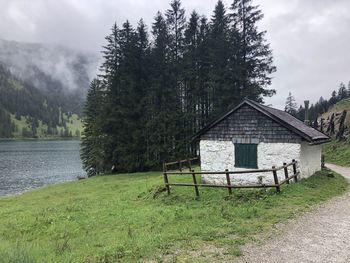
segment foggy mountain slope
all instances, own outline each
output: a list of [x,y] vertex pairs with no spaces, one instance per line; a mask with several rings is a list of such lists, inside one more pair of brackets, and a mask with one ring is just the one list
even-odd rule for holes
[[22,43],[11,41],[0,40],[0,138],[23,137],[64,137],[79,136],[82,129],[81,116],[87,90],[92,77],[96,75],[98,64],[98,55],[83,53],[60,46],[37,44]]
[[83,53],[60,46],[27,43],[23,43],[12,41],[0,40],[0,61],[5,67],[9,69],[12,74],[25,82],[40,90],[46,95],[56,99],[64,110],[79,113],[81,113],[83,104],[88,87],[92,77],[96,75],[96,71],[98,66],[98,58],[97,54],[91,54]]
[[55,98],[46,91],[41,90],[13,75],[4,65],[0,63],[0,138],[17,138],[26,137],[30,138],[45,137],[79,137],[82,129],[81,120],[79,116],[63,107],[60,99]]

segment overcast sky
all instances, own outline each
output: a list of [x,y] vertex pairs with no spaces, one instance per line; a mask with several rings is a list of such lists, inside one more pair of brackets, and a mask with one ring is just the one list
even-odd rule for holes
[[[263,30],[267,30],[267,39],[273,50],[274,59],[277,70],[274,76],[272,87],[277,90],[277,94],[266,102],[282,109],[289,90],[301,104],[304,99],[310,99],[313,103],[321,96],[328,98],[333,89],[337,89],[340,82],[348,82],[350,78],[350,0],[255,0],[252,2],[259,5],[265,16],[259,27]],[[100,51],[111,26],[115,21],[120,25],[128,18],[134,25],[142,17],[149,26],[152,22],[153,18],[158,9],[162,11],[168,8],[168,1],[163,0],[49,0],[0,0],[0,38],[19,41],[52,43],[95,52]],[[188,15],[194,8],[199,13],[210,17],[214,8],[216,0],[182,0]],[[232,1],[225,0],[227,7]]]

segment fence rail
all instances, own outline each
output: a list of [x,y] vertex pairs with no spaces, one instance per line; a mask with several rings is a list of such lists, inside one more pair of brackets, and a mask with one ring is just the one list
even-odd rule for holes
[[[195,192],[196,196],[199,196],[199,187],[226,188],[228,189],[228,193],[232,195],[232,189],[247,188],[276,188],[276,192],[280,192],[280,187],[285,183],[289,184],[292,179],[296,182],[298,182],[298,175],[300,174],[297,170],[297,161],[293,159],[291,163],[283,163],[283,165],[278,167],[272,166],[272,169],[249,170],[235,171],[230,171],[226,169],[225,171],[213,172],[195,172],[191,167],[191,161],[198,160],[200,158],[196,157],[191,159],[181,160],[176,162],[164,163],[164,169],[163,173],[164,177],[164,183],[168,194],[172,193],[171,192],[170,186],[187,186],[194,187]],[[264,173],[268,173],[272,173],[274,183],[272,184],[239,185],[235,185],[231,183],[230,175],[239,174]],[[196,175],[211,175],[209,174],[221,175],[225,175],[227,184],[209,184],[197,183]],[[193,183],[169,183],[169,175],[192,175]],[[168,171],[168,167],[177,163],[180,172],[172,171]],[[277,175],[277,171],[282,170],[284,171],[284,179],[280,181]],[[189,172],[184,172],[182,171],[184,162],[188,164]],[[290,176],[288,169],[291,165],[293,169],[293,172]]]
[[186,167],[190,171],[192,170],[192,166],[195,164],[199,164],[200,158],[198,157],[191,157],[193,158],[189,158],[181,160],[170,162],[164,163],[163,168],[164,172],[166,172],[172,168],[176,165],[178,170],[180,171],[180,174],[185,167],[186,170]]

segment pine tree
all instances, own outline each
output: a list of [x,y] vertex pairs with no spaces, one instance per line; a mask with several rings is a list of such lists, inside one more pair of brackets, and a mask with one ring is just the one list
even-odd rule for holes
[[106,37],[107,45],[103,47],[103,51],[102,52],[104,60],[100,69],[101,73],[99,76],[101,79],[101,88],[106,94],[106,98],[102,108],[103,116],[101,125],[102,131],[100,132],[104,135],[102,143],[103,145],[104,159],[102,167],[102,171],[108,171],[115,163],[115,157],[114,152],[119,142],[120,124],[119,120],[120,116],[119,104],[121,91],[120,78],[120,68],[122,56],[121,49],[120,30],[116,24],[114,24],[111,29],[111,33]]
[[111,123],[114,128],[112,133],[109,133],[110,137],[113,138],[113,147],[111,163],[118,169],[116,170],[130,172],[137,170],[140,162],[137,161],[137,154],[139,149],[138,144],[135,140],[135,136],[142,127],[139,122],[140,118],[137,105],[140,103],[140,94],[138,91],[138,83],[141,79],[137,75],[137,71],[139,67],[139,62],[137,58],[138,53],[137,46],[137,34],[135,30],[127,20],[123,25],[119,33],[120,58],[116,84],[112,87],[112,89],[116,88],[118,92],[113,94],[111,102],[113,109],[113,114],[110,119]]
[[158,12],[154,19],[154,22],[152,26],[152,33],[154,41],[150,56],[150,84],[148,89],[146,98],[147,104],[147,122],[146,127],[147,135],[147,165],[153,167],[159,165],[162,161],[171,159],[170,158],[175,127],[173,112],[177,105],[176,96],[176,91],[173,85],[169,80],[172,79],[169,62],[170,39],[167,24],[162,14]]
[[186,25],[185,10],[182,8],[180,0],[173,0],[170,4],[170,8],[166,12],[166,19],[169,41],[169,55],[170,55],[168,63],[170,70],[170,77],[169,81],[172,89],[175,94],[175,106],[171,112],[172,118],[174,121],[172,125],[174,129],[172,129],[171,140],[175,145],[175,151],[173,151],[177,157],[180,157],[186,155],[186,132],[184,131],[186,124],[186,98],[185,98],[187,91],[184,89],[186,88],[183,82],[183,77],[184,73],[182,65],[183,65],[184,37],[184,32]]
[[145,142],[146,140],[146,130],[147,118],[146,114],[147,108],[147,101],[146,99],[147,89],[150,83],[149,79],[150,55],[150,46],[148,37],[147,28],[142,19],[138,23],[137,31],[136,54],[136,65],[135,72],[136,86],[133,98],[134,98],[134,113],[133,120],[136,121],[136,125],[133,131],[132,138],[135,147],[134,168],[136,170],[143,170],[148,168],[146,164],[146,158],[147,146]]
[[229,28],[230,20],[223,2],[219,0],[216,5],[214,11],[210,24],[209,46],[210,64],[210,89],[209,98],[210,102],[209,104],[210,118],[214,118],[223,113],[232,102],[227,99],[227,95],[230,93],[230,89],[227,84],[227,80],[226,76],[227,72],[229,57]]
[[237,49],[235,61],[235,65],[239,68],[239,86],[242,88],[241,97],[247,97],[256,101],[261,102],[263,101],[263,96],[272,96],[276,91],[266,87],[271,84],[271,75],[276,69],[273,65],[273,61],[272,52],[269,45],[266,41],[265,37],[266,31],[259,31],[257,27],[258,22],[263,18],[262,12],[255,6],[252,5],[252,0],[235,0],[231,6],[232,31],[237,32]]
[[95,78],[91,83],[87,96],[84,112],[84,120],[83,118],[84,130],[82,135],[81,150],[81,156],[83,167],[86,171],[93,169],[96,173],[103,172],[105,169],[104,164],[105,160],[104,151],[104,143],[103,145],[104,137],[102,126],[103,111],[102,109],[104,100],[101,82]]
[[[240,1],[234,1],[239,9],[232,9],[234,14],[229,15],[222,1],[218,1],[210,22],[204,17],[200,17],[194,10],[187,24],[184,11],[179,0],[172,0],[164,18],[160,11],[156,14],[152,27],[153,42],[149,44],[146,25],[141,20],[135,30],[127,20],[120,29],[113,25],[110,35],[106,37],[107,43],[103,50],[103,62],[98,86],[102,96],[98,110],[100,118],[85,125],[87,129],[92,122],[99,123],[95,128],[98,133],[85,137],[86,142],[99,134],[100,148],[96,147],[99,161],[87,162],[91,167],[98,167],[99,171],[108,171],[113,165],[117,171],[136,171],[159,167],[163,161],[185,157],[196,153],[196,145],[189,146],[189,138],[197,131],[228,108],[232,104],[236,104],[245,96],[261,101],[263,96],[273,94],[265,88],[270,82],[269,74],[273,71],[271,52],[264,40],[264,32],[258,32],[255,23],[261,19],[260,12],[249,5],[238,6]],[[243,30],[238,25],[250,22]]]
[[330,97],[329,102],[330,106],[334,105],[337,101],[337,92],[334,90],[331,94],[331,99]]
[[[170,8],[166,12],[166,21],[168,30],[169,38],[169,45],[173,61],[178,63],[182,56],[184,36],[185,25],[186,21],[185,16],[185,10],[181,6],[181,0],[173,0],[170,4]],[[177,73],[179,72],[175,72],[175,74]]]
[[[184,49],[184,56],[182,64],[183,66],[184,97],[184,130],[185,138],[188,138],[197,131],[199,115],[197,109],[199,108],[200,100],[201,95],[199,85],[200,85],[199,78],[199,73],[201,66],[199,56],[199,47],[200,43],[199,32],[200,34],[199,21],[200,17],[194,10],[191,14],[189,21],[185,30]],[[186,146],[190,146],[188,142]]]
[[290,91],[286,100],[285,107],[285,111],[292,115],[296,116],[297,112],[297,105],[296,101],[294,97],[291,93]]
[[198,123],[196,131],[202,128],[210,121],[211,115],[211,97],[210,99],[211,90],[210,86],[211,82],[210,76],[211,66],[211,62],[209,53],[210,47],[210,38],[209,40],[210,32],[210,28],[207,19],[201,16],[199,28],[198,43],[198,79],[198,91],[196,95],[199,100],[199,104],[198,106],[199,116],[197,117]]
[[338,101],[343,99],[347,97],[347,92],[345,84],[342,81],[339,86],[338,93]]

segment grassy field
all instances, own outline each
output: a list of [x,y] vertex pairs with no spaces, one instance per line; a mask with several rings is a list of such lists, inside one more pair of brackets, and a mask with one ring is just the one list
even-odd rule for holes
[[330,110],[333,112],[341,111],[344,110],[348,110],[350,107],[350,98],[345,98],[338,102],[334,105],[332,106]]
[[334,140],[328,143],[323,145],[322,151],[325,157],[325,161],[327,162],[345,166],[350,166],[350,138],[347,139],[343,141]]
[[312,205],[343,193],[347,187],[346,181],[340,175],[329,176],[329,171],[325,170],[300,183],[283,186],[280,195],[271,190],[256,190],[234,191],[234,195],[229,197],[224,189],[201,189],[201,196],[197,199],[192,188],[175,187],[169,197],[162,191],[158,196],[157,191],[162,185],[162,176],[160,172],[141,173],[95,177],[84,180],[49,186],[17,196],[0,198],[0,262],[142,262],[146,261],[161,262],[166,259],[170,262],[206,262],[239,256],[241,245],[254,239],[255,235],[271,228],[273,224],[284,222]]

